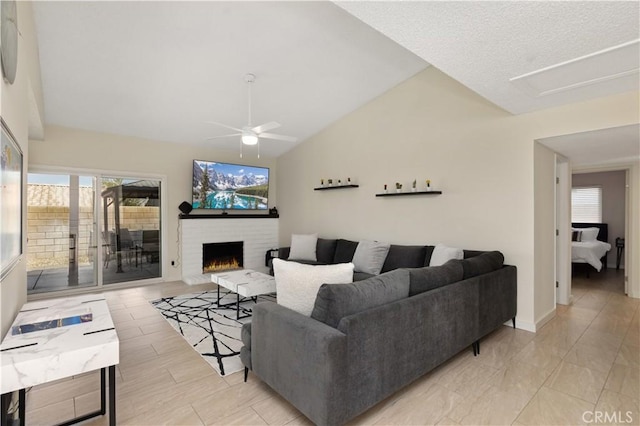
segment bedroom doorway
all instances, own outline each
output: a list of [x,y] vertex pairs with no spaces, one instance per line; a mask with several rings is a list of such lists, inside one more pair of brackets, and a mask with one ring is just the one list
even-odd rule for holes
[[[625,257],[626,257],[625,243],[628,239],[629,204],[628,199],[628,189],[629,169],[591,170],[574,170],[572,174],[572,188],[587,195],[591,193],[597,195],[592,197],[591,208],[593,213],[588,212],[579,219],[587,218],[589,222],[604,224],[595,226],[605,227],[608,236],[605,242],[610,245],[610,250],[600,258],[601,253],[593,255],[593,259],[585,259],[589,263],[574,264],[572,277],[574,285],[582,282],[581,286],[597,285],[605,287],[608,291],[629,294]],[[572,221],[578,221],[577,217],[572,217]],[[603,236],[598,236],[598,240],[604,240]]]

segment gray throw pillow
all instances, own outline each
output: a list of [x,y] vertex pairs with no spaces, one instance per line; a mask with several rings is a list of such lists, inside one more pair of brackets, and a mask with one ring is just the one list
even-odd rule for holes
[[318,236],[315,234],[293,234],[291,238],[291,246],[289,255],[289,259],[296,260],[317,261],[316,253]]
[[409,291],[409,274],[407,269],[400,269],[351,284],[323,284],[319,289],[311,317],[332,327],[337,328],[340,321],[343,317],[388,303],[408,297]]
[[382,242],[364,240],[359,242],[353,257],[354,269],[355,272],[363,272],[375,275],[379,275],[381,271],[390,248],[390,244]]
[[409,295],[411,296],[440,287],[462,280],[464,275],[463,268],[461,264],[462,260],[453,259],[440,266],[425,267],[423,268],[408,269],[410,276],[410,288]]
[[504,258],[503,254],[498,251],[491,251],[460,261],[463,269],[463,279],[470,278],[479,275],[491,272],[495,270],[499,269],[503,266]]

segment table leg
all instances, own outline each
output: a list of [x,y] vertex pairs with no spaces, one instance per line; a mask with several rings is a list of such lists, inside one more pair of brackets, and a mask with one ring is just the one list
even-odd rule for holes
[[11,398],[11,393],[6,393],[8,394],[4,394],[0,395],[0,425],[7,425],[7,418],[9,406]]
[[239,315],[240,307],[240,297],[239,293],[236,293],[237,298],[236,305],[236,319],[239,320],[240,318],[240,313]]
[[109,426],[116,426],[116,378],[115,365],[109,367]]
[[101,368],[101,373],[100,371],[101,379],[101,403],[100,408],[101,406],[100,412],[103,416],[106,412],[106,368]]
[[25,389],[20,389],[19,392],[19,425],[21,426],[25,426],[26,424],[26,394]]

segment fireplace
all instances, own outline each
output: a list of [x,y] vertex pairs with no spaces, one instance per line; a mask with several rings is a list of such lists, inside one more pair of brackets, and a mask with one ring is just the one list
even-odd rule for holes
[[212,273],[240,269],[243,267],[243,241],[236,241],[238,242],[204,243],[202,246],[202,269],[203,273]]

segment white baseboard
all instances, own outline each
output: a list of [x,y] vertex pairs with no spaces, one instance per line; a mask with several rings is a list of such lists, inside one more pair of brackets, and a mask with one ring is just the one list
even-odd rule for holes
[[186,276],[182,277],[182,281],[189,285],[195,285],[211,283],[211,275],[209,272],[208,274],[194,275]]
[[[535,334],[536,329],[534,324],[530,322],[519,320],[516,316],[516,328],[519,329],[527,331],[534,332]],[[511,320],[508,321],[503,324],[510,327],[512,327],[513,324]]]
[[540,330],[545,324],[555,317],[556,313],[556,309],[554,306],[553,308],[539,319],[535,324],[536,330]]

